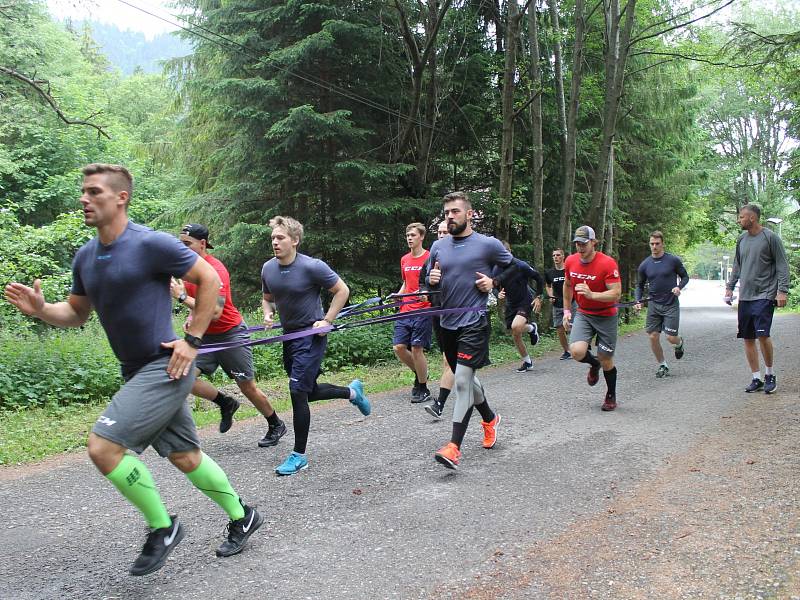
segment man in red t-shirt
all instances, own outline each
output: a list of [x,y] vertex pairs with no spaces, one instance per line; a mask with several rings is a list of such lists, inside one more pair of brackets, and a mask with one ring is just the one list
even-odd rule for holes
[[[616,407],[616,386],[617,372],[613,358],[617,340],[618,318],[616,303],[621,295],[621,282],[618,265],[613,258],[596,250],[597,241],[594,230],[588,226],[581,226],[575,232],[574,240],[576,252],[565,259],[565,279],[563,289],[563,300],[564,310],[563,323],[565,330],[570,331],[569,347],[573,359],[590,365],[587,381],[591,387],[598,382],[601,365],[607,386],[607,392],[602,407],[602,411],[613,411]],[[598,356],[594,357],[589,349],[591,341],[596,335]],[[571,306],[574,297],[579,307],[571,325],[572,312],[567,307]]]
[[[416,316],[395,321],[393,340],[393,348],[398,359],[416,374],[411,399],[411,403],[420,403],[428,401],[432,396],[427,386],[428,365],[424,351],[430,348],[432,335],[432,324],[430,316]],[[429,256],[429,252],[422,245],[427,230],[422,223],[410,223],[406,229],[406,239],[410,251],[401,258],[400,264],[403,283],[397,294],[413,293],[420,290],[420,275]],[[406,298],[406,303],[400,307],[400,313],[429,308],[431,305],[425,296],[415,298]]]
[[[241,391],[268,421],[268,431],[258,443],[260,447],[274,446],[286,432],[286,427],[272,407],[266,395],[256,386],[252,350],[249,346],[241,346],[200,355],[196,358],[196,368],[210,377],[219,366],[235,381]],[[232,301],[229,274],[223,263],[206,251],[214,247],[208,241],[209,233],[206,226],[199,224],[189,224],[184,227],[180,236],[181,242],[214,267],[222,283],[219,293],[218,301],[212,320],[203,337],[204,344],[226,343],[249,340],[247,327]],[[213,402],[219,406],[221,413],[220,432],[224,433],[230,429],[234,414],[239,407],[238,401],[218,390],[209,382],[198,377],[193,385],[192,393]],[[193,311],[196,286],[188,282],[173,279],[171,289],[173,297]],[[186,322],[191,322],[192,312]]]

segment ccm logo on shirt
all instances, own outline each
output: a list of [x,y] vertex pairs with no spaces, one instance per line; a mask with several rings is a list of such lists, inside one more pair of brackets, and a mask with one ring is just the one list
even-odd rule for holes
[[404,267],[404,271],[420,271],[422,270],[422,266],[416,266],[410,265],[412,266],[408,266]]
[[586,280],[594,280],[598,277],[596,275],[584,274],[582,273],[570,272],[570,277],[575,279]]

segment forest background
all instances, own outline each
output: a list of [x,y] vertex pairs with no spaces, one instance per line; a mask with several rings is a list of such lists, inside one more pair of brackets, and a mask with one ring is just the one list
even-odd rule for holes
[[[235,302],[257,320],[260,266],[270,255],[268,220],[278,214],[293,215],[307,226],[302,251],[328,261],[351,287],[356,300],[397,290],[406,223],[428,223],[433,238],[445,192],[468,190],[478,211],[477,229],[510,242],[515,254],[544,271],[552,248],[568,244],[573,227],[587,222],[596,228],[604,250],[620,261],[626,294],[633,289],[635,268],[646,255],[649,231],[663,230],[668,250],[682,256],[693,277],[720,278],[729,266],[737,234],[736,209],[748,202],[758,202],[785,243],[792,269],[791,303],[798,304],[800,137],[800,30],[797,4],[729,0],[415,0],[317,0],[178,0],[171,10],[181,33],[149,42],[99,24],[53,20],[42,0],[0,0],[0,282],[42,280],[47,300],[63,299],[69,291],[71,255],[94,234],[84,225],[78,203],[81,165],[92,162],[122,162],[135,174],[136,188],[130,210],[132,219],[175,234],[187,221],[209,224],[216,254],[230,270]],[[119,382],[118,369],[96,322],[77,332],[54,331],[0,303],[0,411],[107,399]],[[393,359],[386,330],[345,334],[330,350],[328,368],[347,363],[370,364]],[[277,349],[257,351],[260,377],[278,368]],[[159,44],[170,58],[152,72],[153,51]]]

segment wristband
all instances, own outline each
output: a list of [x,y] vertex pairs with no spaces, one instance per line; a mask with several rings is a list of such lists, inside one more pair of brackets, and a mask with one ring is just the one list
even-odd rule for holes
[[194,348],[197,349],[201,348],[203,344],[203,338],[199,337],[186,333],[184,337],[184,341]]
[[183,303],[186,301],[187,297],[187,296],[186,292],[182,292],[177,299],[178,302],[182,304]]

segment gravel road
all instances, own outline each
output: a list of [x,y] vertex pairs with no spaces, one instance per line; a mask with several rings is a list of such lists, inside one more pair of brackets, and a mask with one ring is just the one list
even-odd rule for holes
[[585,383],[586,367],[551,355],[536,361],[535,371],[518,375],[509,364],[481,371],[487,395],[503,418],[496,449],[483,450],[477,417],[467,433],[461,470],[449,472],[433,461],[433,452],[449,438],[449,421],[435,422],[400,392],[372,395],[374,413],[365,419],[348,403],[339,401],[313,408],[309,469],[293,477],[277,478],[272,471],[291,449],[290,434],[276,448],[259,449],[255,442],[263,433],[263,421],[238,422],[227,435],[204,431],[204,450],[224,467],[241,496],[264,512],[268,520],[240,556],[220,560],[213,555],[224,534],[226,516],[179,473],[149,450],[145,455],[168,508],[182,518],[188,534],[161,571],[141,579],[126,574],[146,533],[141,518],[92,467],[84,454],[68,455],[29,467],[0,469],[0,501],[4,516],[0,544],[0,598],[285,598],[800,598],[800,519],[798,482],[800,411],[800,316],[777,316],[773,329],[779,389],[773,396],[742,393],[750,378],[731,308],[685,308],[682,317],[687,356],[670,362],[672,376],[657,381],[646,335],[637,332],[619,340],[618,411],[601,413],[603,382],[591,389]]

